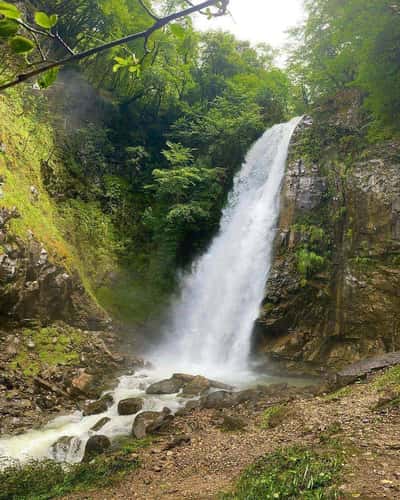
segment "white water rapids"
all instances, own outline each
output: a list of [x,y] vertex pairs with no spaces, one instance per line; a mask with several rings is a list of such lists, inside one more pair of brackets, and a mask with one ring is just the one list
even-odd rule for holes
[[[90,429],[105,415],[111,419],[98,433],[112,438],[130,434],[134,416],[118,416],[117,402],[128,397],[142,397],[146,400],[144,410],[160,410],[167,405],[174,412],[187,401],[177,395],[165,396],[150,396],[145,394],[146,387],[151,383],[167,377],[176,372],[199,374],[243,387],[248,386],[257,378],[250,370],[251,335],[254,323],[258,316],[271,263],[272,249],[280,202],[280,189],[284,173],[290,139],[300,119],[296,118],[288,123],[274,126],[263,135],[252,147],[241,170],[234,180],[234,186],[223,214],[220,230],[206,253],[193,264],[192,271],[182,279],[181,294],[172,305],[162,343],[149,357],[156,368],[121,377],[119,384],[113,394],[115,403],[103,414],[85,417],[80,412],[53,420],[46,427],[17,436],[0,439],[0,457],[19,459],[48,457],[73,462],[82,460],[85,441],[96,432]],[[51,445],[62,436],[75,437],[80,446],[72,446],[66,457],[51,453]]]

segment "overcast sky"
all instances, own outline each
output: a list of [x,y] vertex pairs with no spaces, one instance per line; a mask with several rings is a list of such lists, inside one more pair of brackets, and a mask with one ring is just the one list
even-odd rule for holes
[[240,39],[249,40],[253,43],[266,42],[277,48],[281,47],[286,41],[285,31],[299,22],[304,14],[302,8],[303,0],[230,0],[230,9],[232,17],[217,18],[209,21],[205,16],[198,16],[197,23],[200,28],[205,29],[222,29],[231,31]]

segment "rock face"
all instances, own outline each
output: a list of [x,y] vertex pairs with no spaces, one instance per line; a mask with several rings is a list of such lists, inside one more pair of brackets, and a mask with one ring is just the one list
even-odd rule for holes
[[92,302],[85,292],[78,276],[69,274],[65,268],[54,259],[49,257],[48,251],[31,233],[27,242],[9,233],[8,226],[11,220],[20,216],[16,209],[11,210],[4,208],[0,208],[0,320],[2,324],[12,321],[18,323],[34,318],[45,323],[56,320],[63,320],[87,327],[88,326],[96,328],[105,324],[107,319],[106,315]]
[[266,355],[270,363],[276,362],[281,369],[316,373],[325,368],[333,370],[372,355],[400,349],[400,144],[391,142],[363,146],[363,139],[360,135],[361,124],[356,112],[357,104],[346,102],[342,106],[348,111],[330,109],[325,115],[322,109],[314,121],[305,118],[293,136],[281,198],[281,213],[275,245],[275,257],[268,282],[262,311],[255,330],[257,348]]
[[175,394],[182,390],[182,396],[186,397],[190,397],[204,394],[206,392],[211,388],[215,388],[227,390],[232,390],[232,387],[217,381],[211,380],[201,376],[196,376],[184,374],[174,374],[171,378],[153,384],[148,387],[146,391],[147,394]]

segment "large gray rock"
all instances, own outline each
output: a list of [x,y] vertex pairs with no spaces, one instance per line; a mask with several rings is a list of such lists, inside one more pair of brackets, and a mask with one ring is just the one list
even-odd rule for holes
[[130,398],[119,401],[118,406],[118,411],[119,415],[133,415],[139,412],[143,407],[144,403],[143,399],[139,398]]
[[97,432],[103,428],[107,423],[111,421],[112,420],[108,417],[102,417],[91,429],[92,431]]
[[218,391],[210,394],[201,398],[200,405],[202,408],[211,409],[228,408],[234,406],[237,402],[235,394],[230,392],[224,391]]
[[83,411],[83,415],[86,416],[95,415],[103,413],[107,411],[108,407],[107,400],[105,399],[102,399],[89,403],[84,407]]
[[177,393],[184,387],[185,383],[182,379],[176,378],[170,378],[153,384],[148,387],[146,391],[147,394],[156,394],[160,395],[167,394],[173,394]]
[[90,437],[86,444],[85,448],[83,461],[88,461],[98,455],[103,453],[111,447],[111,443],[108,437],[101,435],[96,435]]

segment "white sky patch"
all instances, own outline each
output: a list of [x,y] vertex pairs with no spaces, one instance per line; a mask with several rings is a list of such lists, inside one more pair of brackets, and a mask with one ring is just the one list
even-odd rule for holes
[[286,30],[298,24],[304,17],[303,0],[230,0],[230,11],[232,15],[209,20],[204,16],[197,16],[196,20],[196,24],[201,30],[214,29],[220,29],[233,32],[240,40],[248,40],[254,44],[259,43],[268,43],[274,47],[279,48],[283,47],[287,39]]

